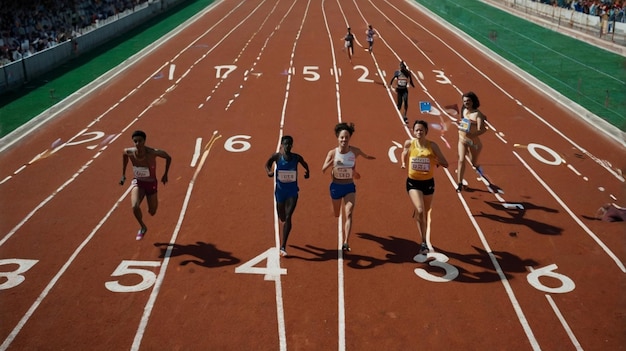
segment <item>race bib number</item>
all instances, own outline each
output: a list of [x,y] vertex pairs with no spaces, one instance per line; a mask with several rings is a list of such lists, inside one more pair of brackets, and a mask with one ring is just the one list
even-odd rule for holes
[[352,168],[344,167],[337,167],[334,169],[333,176],[337,179],[352,179],[353,177],[353,170]]
[[399,79],[398,80],[398,87],[402,87],[403,88],[407,87],[407,79],[403,78]]
[[425,172],[429,172],[430,170],[430,162],[429,158],[423,157],[414,157],[416,158],[411,158],[411,169],[414,171]]
[[295,170],[279,170],[277,174],[277,178],[280,182],[284,183],[288,183],[295,182],[297,179],[297,174]]
[[458,129],[464,132],[469,132],[470,130],[471,123],[469,119],[465,118],[462,118],[459,125]]
[[135,178],[149,178],[150,176],[150,172],[148,167],[133,167],[133,173]]

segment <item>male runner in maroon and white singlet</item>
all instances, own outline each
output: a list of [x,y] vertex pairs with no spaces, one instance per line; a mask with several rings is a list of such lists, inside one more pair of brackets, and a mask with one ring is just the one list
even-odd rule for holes
[[171,162],[171,158],[166,151],[145,146],[146,136],[145,132],[138,130],[133,133],[131,137],[136,147],[125,148],[123,152],[123,158],[122,177],[118,184],[123,185],[126,179],[125,174],[129,159],[132,163],[133,175],[131,197],[132,208],[134,215],[140,226],[136,236],[136,240],[141,240],[147,231],[147,227],[143,221],[140,205],[144,197],[147,198],[148,208],[149,215],[155,215],[158,205],[157,188],[158,182],[156,174],[156,158],[160,157],[166,160],[165,170],[161,180],[164,185],[168,180],[168,173]]

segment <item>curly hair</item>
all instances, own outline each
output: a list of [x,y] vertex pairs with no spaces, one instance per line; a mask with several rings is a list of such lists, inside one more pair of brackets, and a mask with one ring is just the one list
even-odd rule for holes
[[337,136],[338,137],[341,131],[344,130],[348,131],[348,132],[351,137],[355,130],[354,125],[353,123],[347,123],[343,122],[337,124],[334,129],[336,137]]
[[471,99],[473,108],[479,108],[480,104],[480,102],[477,96],[474,92],[470,91],[462,95],[463,98],[467,97],[467,98]]

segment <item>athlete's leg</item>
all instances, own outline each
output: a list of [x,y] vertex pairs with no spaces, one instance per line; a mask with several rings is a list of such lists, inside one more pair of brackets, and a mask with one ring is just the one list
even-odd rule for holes
[[137,233],[136,240],[141,240],[148,229],[142,219],[142,212],[140,206],[142,201],[145,196],[145,190],[135,185],[131,191],[131,201],[132,205],[133,213],[140,226],[140,228]]
[[404,95],[403,89],[396,89],[397,97],[397,101],[396,105],[398,110],[401,111],[402,106],[403,102],[403,93]]
[[142,212],[140,206],[142,201],[145,196],[145,191],[138,186],[134,186],[131,192],[131,202],[133,213],[136,219],[142,228],[146,228],[146,227],[142,219]]
[[429,232],[430,232],[431,218],[432,206],[433,196],[432,194],[430,195],[425,195],[423,196],[424,206],[425,215],[424,220],[425,218],[424,228],[424,232],[423,230],[424,235],[423,242],[426,242],[427,237],[426,237]]
[[157,193],[152,193],[154,194],[147,195],[146,198],[148,205],[148,211],[151,216],[153,216],[156,214],[158,207],[158,198]]
[[344,200],[345,222],[345,228],[344,232],[345,236],[344,243],[348,243],[349,236],[351,232],[353,212],[355,204],[356,197],[356,193],[352,192],[344,196]]
[[408,194],[414,207],[414,217],[416,221],[420,243],[426,242],[426,233],[427,223],[426,218],[428,209],[426,207],[425,201],[425,197],[422,192],[416,189],[410,189]]
[[467,147],[465,143],[463,142],[462,137],[460,137],[458,143],[458,152],[457,175],[457,191],[461,191],[465,167],[465,159]]
[[283,236],[281,248],[285,249],[287,242],[292,226],[292,216],[295,210],[297,204],[298,196],[287,198],[284,204],[284,219],[283,232]]
[[338,218],[340,215],[342,201],[341,197],[340,199],[332,199],[332,204],[334,216]]
[[481,152],[483,147],[482,143],[479,138],[475,138],[471,147],[469,148],[470,154],[469,156],[472,164],[472,166],[477,167],[478,165],[478,158]]
[[286,214],[285,206],[285,202],[277,202],[276,205],[277,213],[278,217],[281,222],[285,222]]
[[404,116],[405,118],[407,117],[408,109],[408,89],[406,89],[403,95],[404,112]]

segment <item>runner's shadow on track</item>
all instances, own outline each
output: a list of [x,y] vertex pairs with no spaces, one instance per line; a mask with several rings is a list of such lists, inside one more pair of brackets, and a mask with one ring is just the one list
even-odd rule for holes
[[295,245],[290,245],[287,247],[302,251],[304,253],[310,254],[312,256],[306,257],[295,255],[294,256],[292,250],[286,258],[289,259],[299,259],[307,261],[314,261],[321,262],[325,261],[338,260],[338,249],[331,250],[311,245],[307,245],[303,247]]
[[[307,261],[319,261],[317,262],[325,261],[338,260],[340,249],[326,249],[310,245],[306,245],[305,247],[290,245],[290,247],[312,255],[312,257],[304,257],[291,254],[285,258],[292,259],[301,259]],[[347,263],[348,266],[356,269],[369,269],[374,268],[388,262],[389,261],[368,256],[356,254],[354,249],[350,252],[343,252],[343,258]]]
[[416,242],[402,238],[392,236],[385,238],[368,233],[356,233],[360,238],[376,242],[380,244],[383,250],[388,252],[385,257],[384,263],[393,263],[398,264],[410,262],[414,262],[413,258],[419,251],[420,247]]
[[539,234],[550,235],[561,235],[563,231],[563,228],[546,223],[536,221],[525,217],[526,212],[530,210],[540,210],[549,213],[558,213],[558,210],[551,208],[541,206],[537,206],[528,202],[524,202],[518,203],[523,206],[523,209],[505,209],[500,202],[495,202],[486,201],[484,202],[496,210],[504,211],[510,216],[506,217],[495,214],[489,214],[482,212],[474,217],[482,217],[490,219],[500,223],[524,225]]
[[356,234],[359,238],[376,242],[380,244],[387,253],[384,258],[380,258],[358,254],[354,247],[352,251],[344,253],[344,259],[349,267],[356,269],[370,269],[387,264],[398,264],[410,262],[414,263],[413,258],[419,250],[419,246],[416,242],[402,238],[392,236],[388,238],[384,238],[373,234],[360,232]]
[[[187,255],[198,258],[181,261],[179,265],[184,266],[190,263],[209,268],[239,264],[241,260],[235,257],[229,252],[218,250],[214,244],[199,242],[194,243],[196,244],[183,245],[174,243],[170,257],[174,257]],[[170,243],[155,243],[154,246],[158,247],[161,251],[159,258],[164,258]]]
[[[474,188],[467,185],[464,185],[463,188],[463,192],[466,193],[490,193],[488,190],[480,188]],[[474,199],[476,199],[475,197]]]
[[[484,249],[472,246],[476,253],[465,254],[452,252],[436,248],[436,252],[444,254],[450,259],[449,263],[454,265],[459,270],[459,276],[453,281],[468,283],[488,283],[500,281],[500,277],[496,271],[492,263],[488,253]],[[506,278],[510,280],[515,277],[508,273],[523,273],[527,272],[526,266],[537,266],[538,262],[528,259],[524,260],[519,257],[507,252],[491,252],[496,258]],[[457,261],[477,267],[483,270],[476,272],[467,270],[454,262]]]
[[[484,250],[473,246],[477,253],[463,254],[446,251],[440,248],[434,247],[433,253],[441,253],[446,255],[450,259],[449,263],[455,266],[459,272],[459,276],[453,280],[466,283],[487,283],[500,281],[500,277],[495,270],[488,253]],[[386,260],[380,260],[381,264],[390,263],[398,264],[407,263],[417,263],[414,258],[419,249],[419,245],[415,242],[402,238],[393,237],[385,238],[367,233],[356,233],[359,237],[379,243],[383,249],[387,251]],[[512,272],[519,273],[526,272],[526,266],[531,265],[536,265],[536,262],[529,260],[524,260],[507,252],[493,252],[501,266],[507,279],[513,279],[507,272]],[[442,268],[429,265],[434,259],[430,259],[420,264],[421,268],[434,275],[441,276],[446,273]],[[456,264],[455,261],[466,263],[481,269],[477,271],[470,271]]]

